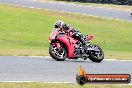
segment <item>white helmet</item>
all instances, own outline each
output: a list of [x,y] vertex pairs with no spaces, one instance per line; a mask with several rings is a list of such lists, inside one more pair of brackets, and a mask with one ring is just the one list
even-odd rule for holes
[[64,24],[64,22],[60,20],[58,20],[59,21],[56,21],[54,26],[56,27],[54,28],[62,28]]

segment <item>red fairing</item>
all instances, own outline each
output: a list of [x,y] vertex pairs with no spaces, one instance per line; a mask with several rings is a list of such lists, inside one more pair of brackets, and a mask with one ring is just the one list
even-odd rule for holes
[[65,44],[68,50],[68,58],[73,58],[74,56],[74,48],[75,44],[77,41],[77,40],[69,36],[65,35],[62,35],[58,37],[57,40],[58,40]]
[[53,33],[52,31],[49,38],[49,42],[50,40],[51,42],[53,35],[57,35],[59,33],[59,29],[55,29]]
[[[74,47],[76,43],[78,40],[75,39],[71,37],[67,34],[59,34],[60,30],[61,29],[56,29],[54,30],[53,30],[49,38],[49,42],[51,43],[53,39],[54,39],[61,42],[66,45],[66,46],[68,50],[68,58],[73,58],[74,56]],[[60,43],[56,42],[53,42],[53,44],[54,44],[59,48],[60,47]]]

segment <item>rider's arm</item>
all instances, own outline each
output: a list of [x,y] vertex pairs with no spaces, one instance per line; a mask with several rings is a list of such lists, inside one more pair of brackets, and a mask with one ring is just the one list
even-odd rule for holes
[[83,37],[82,33],[77,30],[73,29],[73,31],[72,29],[73,35],[80,35],[78,36]]

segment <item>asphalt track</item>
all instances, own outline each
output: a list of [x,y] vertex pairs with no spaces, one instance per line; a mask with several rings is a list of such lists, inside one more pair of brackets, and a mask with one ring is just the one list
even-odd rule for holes
[[44,3],[31,0],[0,0],[0,4],[1,3],[7,4],[20,6],[27,7],[35,8],[44,9],[54,10],[58,11],[67,12],[79,14],[89,15],[94,16],[112,19],[121,20],[123,21],[132,22],[132,16],[129,14],[132,12],[128,11],[124,11],[111,9],[102,8],[92,7],[90,6],[76,5],[65,3],[49,2],[44,2]]
[[7,56],[0,56],[0,82],[57,82],[72,83],[76,83],[75,76],[76,78],[77,69],[81,64],[84,69],[85,69],[87,73],[105,73],[103,74],[111,73],[116,74],[120,73],[124,74],[128,74],[132,75],[132,68],[131,70],[132,65],[132,61],[127,61],[111,60],[109,61],[105,60],[100,63],[95,63],[88,60],[85,61],[80,59],[78,60],[72,60],[60,61],[56,61],[51,58],[43,57],[25,57]]

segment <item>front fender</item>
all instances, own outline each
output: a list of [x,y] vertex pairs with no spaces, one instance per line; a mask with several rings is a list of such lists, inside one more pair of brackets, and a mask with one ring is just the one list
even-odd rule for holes
[[73,38],[69,36],[65,35],[61,35],[56,38],[56,39],[61,42],[65,45],[68,51],[68,58],[73,58],[74,56],[74,49],[75,43],[78,41]]

